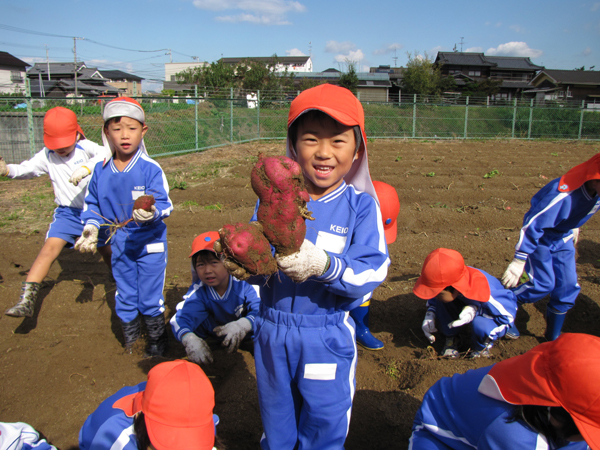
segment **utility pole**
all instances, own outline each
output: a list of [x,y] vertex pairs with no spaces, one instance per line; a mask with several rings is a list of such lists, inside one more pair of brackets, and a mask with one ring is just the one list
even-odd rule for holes
[[171,49],[168,49],[168,53],[165,53],[169,55],[170,59],[170,63],[174,62],[172,60],[172,53]]
[[81,40],[84,38],[74,37],[73,36],[74,44],[74,77],[75,95],[76,99],[78,97],[78,93],[77,74],[78,69],[77,65],[76,46],[76,42],[77,40]]
[[49,58],[48,53],[48,47],[45,43],[46,50],[47,66],[47,79],[50,81],[51,78],[50,75]]
[[398,60],[397,53],[397,49],[395,46],[394,51],[394,57],[392,58],[394,61],[394,67],[397,67],[397,58]]
[[460,41],[461,50],[461,54],[463,51],[463,41],[464,37],[461,37],[461,43]]

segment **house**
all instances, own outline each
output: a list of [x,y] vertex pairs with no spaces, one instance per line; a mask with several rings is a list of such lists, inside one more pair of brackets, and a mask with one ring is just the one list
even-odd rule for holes
[[[356,91],[356,95],[361,101],[380,102],[386,102],[390,101],[389,93],[392,86],[390,80],[389,73],[357,72],[358,84]],[[336,69],[328,69],[322,72],[298,73],[295,74],[294,83],[297,88],[302,84],[302,80],[308,80],[315,81],[319,83],[324,83],[339,84],[339,78],[344,74]]]
[[537,103],[547,101],[573,101],[579,103],[585,102],[586,107],[590,109],[600,109],[600,71],[558,70],[544,69],[537,74],[530,83],[530,89],[524,93],[535,97]]
[[165,80],[163,83],[163,90],[172,90],[177,92],[184,91],[194,92],[194,85],[190,83],[180,83],[178,79],[177,74],[189,69],[201,68],[211,65],[207,62],[189,62],[185,63],[165,63]]
[[27,73],[30,83],[32,96],[49,97],[63,97],[67,96],[88,97],[96,97],[100,95],[112,95],[117,96],[125,91],[107,84],[110,80],[103,77],[100,71],[96,68],[89,68],[82,62],[80,63],[36,63]]
[[19,93],[25,93],[26,89],[25,81],[26,79],[26,70],[30,65],[6,52],[0,52],[0,93],[8,94]]
[[272,63],[276,60],[275,67],[275,72],[284,72],[287,68],[287,72],[300,73],[312,72],[313,68],[312,61],[310,56],[280,56],[274,55],[270,57],[250,57],[228,58],[221,58],[219,61],[225,64],[236,66],[237,64],[246,60],[251,60],[266,63]]
[[389,101],[396,102],[400,101],[404,67],[392,67],[389,65],[381,65],[377,67],[370,67],[370,73],[387,73],[389,77],[390,83],[391,85],[388,92],[389,97]]
[[123,95],[131,97],[141,96],[142,92],[142,81],[144,78],[118,70],[99,70],[102,77],[106,80],[104,83],[119,90]]
[[466,52],[438,52],[434,65],[440,67],[442,76],[451,76],[455,79],[456,85],[460,89],[470,82],[480,82],[488,79],[501,81],[499,93],[494,96],[494,100],[510,100],[521,96],[524,91],[531,88],[530,83],[539,71],[545,67],[533,64],[529,57],[484,56],[484,53]]

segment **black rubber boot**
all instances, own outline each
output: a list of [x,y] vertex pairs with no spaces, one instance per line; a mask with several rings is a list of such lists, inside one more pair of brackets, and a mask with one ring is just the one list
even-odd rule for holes
[[38,294],[42,284],[35,282],[22,282],[22,287],[20,299],[16,305],[5,311],[5,315],[16,317],[32,317],[33,315]]
[[145,356],[149,357],[156,356],[164,356],[164,355],[168,349],[168,337],[165,323],[164,314],[155,317],[143,315],[148,334],[148,348]]
[[141,334],[141,317],[138,315],[133,321],[129,322],[125,322],[121,321],[123,332],[125,344],[125,351],[131,354],[133,350],[133,346],[140,336]]

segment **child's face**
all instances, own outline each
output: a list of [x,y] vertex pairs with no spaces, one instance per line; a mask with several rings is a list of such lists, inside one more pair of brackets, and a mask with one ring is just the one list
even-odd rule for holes
[[344,177],[349,171],[356,157],[355,153],[356,143],[353,128],[342,124],[329,117],[325,117],[317,120],[313,118],[306,118],[298,127],[295,145],[297,160],[303,171],[306,189],[313,199],[317,199],[335,190],[342,182]]
[[50,149],[60,156],[62,157],[66,157],[70,155],[74,150],[76,146],[77,142],[77,141],[71,145],[67,147],[56,149]]
[[444,303],[449,303],[455,300],[460,294],[456,289],[451,288],[447,288],[443,290],[434,298]]
[[216,257],[197,258],[195,268],[197,276],[201,280],[203,284],[210,286],[218,290],[218,288],[227,287],[229,278],[229,274],[222,262]]
[[587,190],[590,195],[596,195],[600,196],[600,180],[596,179],[591,179],[593,180],[590,180],[585,183],[586,187]]
[[116,152],[119,157],[127,157],[135,154],[147,130],[147,126],[142,124],[136,120],[128,117],[121,117],[119,122],[111,121],[104,130],[111,145],[112,150]]

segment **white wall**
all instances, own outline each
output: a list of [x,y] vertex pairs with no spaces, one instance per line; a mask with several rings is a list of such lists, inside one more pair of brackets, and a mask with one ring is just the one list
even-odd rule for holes
[[18,83],[13,83],[11,80],[11,74],[13,70],[0,69],[0,93],[18,93],[22,91],[24,95],[26,89],[25,85],[26,71],[19,71],[21,76],[22,82]]

